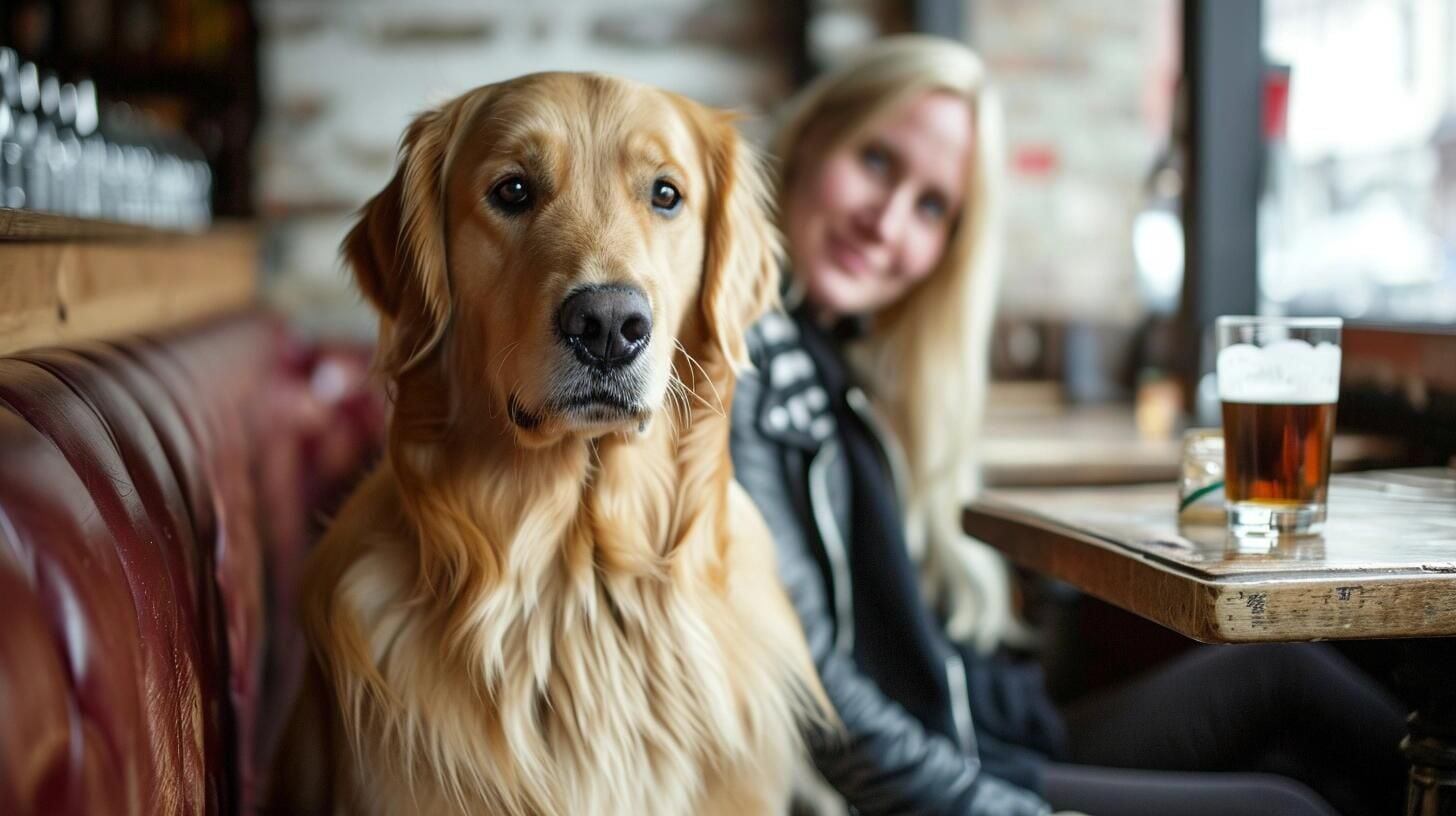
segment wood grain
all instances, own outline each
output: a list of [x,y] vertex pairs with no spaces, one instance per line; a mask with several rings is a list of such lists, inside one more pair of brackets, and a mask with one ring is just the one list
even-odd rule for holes
[[1173,485],[994,491],[971,506],[964,515],[967,532],[1001,550],[1015,563],[1069,582],[1089,593],[1205,643],[1403,637],[1456,636],[1456,469],[1428,468],[1336,475],[1331,482],[1329,519],[1323,535],[1280,539],[1238,539],[1219,526],[1178,526]]
[[149,234],[145,239],[66,241],[0,241],[0,354],[51,344],[167,328],[247,306],[255,299],[257,280],[257,255],[255,235],[250,227],[239,225],[218,227],[202,236]]
[[159,231],[148,227],[118,222],[85,219],[50,213],[0,207],[0,241],[19,240],[34,241],[139,239],[161,236],[176,236],[184,233]]

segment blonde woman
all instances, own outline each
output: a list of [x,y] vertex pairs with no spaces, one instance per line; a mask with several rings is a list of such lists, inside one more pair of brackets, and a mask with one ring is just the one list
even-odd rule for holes
[[1007,571],[997,557],[959,532],[960,508],[977,487],[976,457],[987,381],[987,348],[997,287],[1002,157],[997,104],[975,53],[949,40],[914,36],[883,39],[819,79],[797,97],[774,145],[780,163],[778,206],[788,248],[787,313],[770,315],[749,336],[755,370],[741,380],[733,404],[733,455],[739,480],[759,504],[776,536],[781,572],[806,631],[822,679],[848,733],[811,735],[815,765],[857,813],[1041,814],[1053,806],[1107,816],[1155,813],[1331,814],[1331,806],[1304,784],[1269,774],[1203,772],[1257,769],[1256,753],[1285,735],[1320,737],[1343,729],[1371,749],[1351,760],[1351,740],[1325,739],[1342,750],[1300,754],[1313,784],[1324,771],[1368,783],[1373,797],[1399,797],[1401,710],[1330,650],[1298,647],[1205,650],[1113,696],[1060,713],[1047,698],[1037,671],[996,654],[997,643],[1016,630],[1008,611]]

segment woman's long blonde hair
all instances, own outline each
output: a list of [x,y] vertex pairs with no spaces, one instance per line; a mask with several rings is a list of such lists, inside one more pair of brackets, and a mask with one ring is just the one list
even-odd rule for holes
[[989,345],[1000,274],[1001,201],[1004,155],[1000,108],[979,56],[958,42],[924,35],[901,35],[875,41],[817,79],[794,98],[773,145],[780,162],[779,205],[781,223],[786,223],[791,187],[799,174],[838,149],[862,138],[879,120],[925,92],[947,92],[965,99],[972,112],[973,136],[965,196],[942,258],[932,273],[897,302],[871,317],[867,334],[848,349],[850,362],[903,448],[907,542],[920,568],[923,588],[944,617],[952,635],[987,650],[1005,635],[1011,625],[1008,575],[1004,562],[991,550],[961,533],[961,511],[981,485],[977,460],[989,374]]

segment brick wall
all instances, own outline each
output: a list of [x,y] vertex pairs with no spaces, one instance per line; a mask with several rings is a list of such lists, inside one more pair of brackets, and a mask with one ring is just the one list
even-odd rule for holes
[[1135,283],[1131,243],[1132,220],[1142,202],[1142,183],[1167,132],[1172,84],[1177,74],[1178,2],[1168,0],[972,0],[971,40],[984,56],[1004,99],[1011,166],[1008,201],[1007,274],[1002,301],[1003,315],[1128,326],[1143,314]]

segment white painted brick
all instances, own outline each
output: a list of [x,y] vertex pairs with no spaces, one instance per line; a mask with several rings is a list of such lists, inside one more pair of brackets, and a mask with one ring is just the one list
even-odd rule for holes
[[1008,193],[1007,275],[1002,302],[1009,315],[1134,323],[1142,312],[1135,291],[1130,245],[1131,222],[1141,203],[1141,186],[1160,140],[1145,125],[1142,109],[1147,70],[1153,69],[1160,22],[1170,0],[977,0],[972,25],[974,36],[1007,103],[1007,135],[1013,150],[1022,145],[1049,146],[1058,156],[1053,177],[1041,181],[1013,176]]

